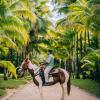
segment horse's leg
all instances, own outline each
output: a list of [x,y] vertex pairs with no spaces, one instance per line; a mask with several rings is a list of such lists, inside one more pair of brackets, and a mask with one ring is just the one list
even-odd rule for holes
[[67,93],[67,82],[66,80],[63,84],[64,92],[64,100],[66,100],[65,97],[66,99]]
[[42,100],[43,100],[43,92],[42,83],[42,79],[39,84],[39,88],[41,99]]
[[68,93],[67,86],[67,81],[66,81],[62,84],[61,85],[62,91],[62,95],[61,100],[67,100],[65,99]]
[[42,81],[40,77],[38,76],[36,76],[36,78],[39,84],[38,89],[39,87],[39,92],[42,100],[43,100],[43,96],[42,85]]
[[[64,99],[67,95],[68,97],[70,93],[70,76],[68,76],[63,84],[64,92]],[[66,100],[66,99],[65,98],[65,100]]]
[[64,88],[62,83],[61,85],[62,91],[62,95],[61,100],[64,100]]
[[62,89],[62,99],[60,100],[67,100],[65,98],[67,95],[68,94],[69,96],[70,92],[70,77],[68,73],[64,70],[62,69],[64,73],[64,75],[62,74],[60,75],[60,79],[62,83],[61,85]]
[[43,85],[39,84],[39,90],[41,98],[41,100],[43,100],[43,95],[42,86]]

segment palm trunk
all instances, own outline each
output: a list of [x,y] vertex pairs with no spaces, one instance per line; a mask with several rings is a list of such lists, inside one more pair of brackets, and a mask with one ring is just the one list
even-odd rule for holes
[[14,50],[10,49],[10,59],[13,63],[13,51]]
[[95,64],[96,69],[95,72],[95,80],[98,82],[100,82],[100,67],[99,69],[100,63],[100,59],[98,59],[100,58],[96,59]]
[[88,35],[88,44],[90,48],[90,36],[89,31],[87,35]]
[[76,51],[76,47],[75,36],[73,38],[73,43],[72,56],[72,63],[71,61],[72,65],[72,76],[74,79],[75,68],[76,64],[75,66],[75,58],[76,54],[75,56]]
[[17,68],[19,65],[19,56],[17,52]]
[[95,48],[98,49],[99,47],[98,36],[98,34],[95,38]]
[[64,68],[66,71],[66,57],[64,60],[64,64],[65,68]]
[[76,54],[77,58],[76,56],[77,60],[76,58],[77,63],[77,67],[76,78],[79,79],[80,78],[79,75],[79,66],[78,53],[78,33],[77,34],[76,33],[77,37],[76,41],[77,39],[76,44],[76,51],[77,49]]
[[61,67],[61,59],[59,59],[59,67]]
[[22,52],[22,62],[24,58],[24,52]]
[[82,50],[82,34],[80,34],[80,54],[82,56],[80,56],[82,60],[83,55]]
[[84,40],[84,55],[85,57],[86,49],[86,33],[85,31]]
[[74,61],[74,65],[75,73],[74,71],[76,77],[77,71],[77,58],[76,54],[77,48],[77,43],[76,45],[77,41],[77,35],[75,35],[74,38],[74,47],[75,45],[74,50],[74,56],[73,54]]
[[8,80],[7,73],[7,69],[5,67],[4,69],[4,80]]

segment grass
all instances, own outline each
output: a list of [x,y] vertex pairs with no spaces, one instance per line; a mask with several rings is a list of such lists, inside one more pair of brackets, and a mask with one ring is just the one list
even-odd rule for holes
[[22,85],[28,83],[24,80],[18,79],[14,80],[16,79],[9,79],[5,81],[1,79],[0,80],[0,89],[4,89],[9,88],[9,89],[18,88],[19,85]]
[[6,93],[5,89],[15,89],[19,87],[21,85],[23,85],[27,83],[27,81],[31,80],[31,78],[29,77],[27,77],[19,79],[13,79],[9,78],[8,80],[3,80],[3,78],[0,74],[0,96],[4,96]]
[[73,85],[78,86],[78,87],[87,91],[91,93],[100,98],[100,83],[98,83],[94,81],[88,79],[82,80],[84,79],[73,79],[71,80]]
[[3,89],[0,89],[0,96],[4,96],[6,93],[7,92]]

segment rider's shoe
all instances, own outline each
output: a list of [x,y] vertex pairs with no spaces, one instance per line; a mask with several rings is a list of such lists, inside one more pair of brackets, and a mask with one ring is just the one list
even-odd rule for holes
[[49,84],[50,83],[46,82],[42,85],[44,86],[48,86]]

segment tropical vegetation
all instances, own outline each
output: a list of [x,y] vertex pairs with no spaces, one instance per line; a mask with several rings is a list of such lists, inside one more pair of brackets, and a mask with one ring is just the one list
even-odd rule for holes
[[[55,57],[55,67],[61,67],[69,71],[72,77],[75,78],[80,78],[87,79],[87,78],[95,81],[100,82],[100,1],[98,0],[45,0],[0,0],[0,73],[4,73],[4,78],[6,81],[7,77],[12,76],[12,78],[17,78],[17,70],[25,58],[28,57],[32,60],[31,61],[39,65],[39,61],[40,62],[46,59],[47,53],[46,55],[47,50],[52,49],[53,52]],[[51,18],[57,13],[59,17],[59,15],[63,16],[63,17],[56,19],[53,20],[53,22]],[[53,9],[50,5],[50,1],[53,6],[54,6]]]

